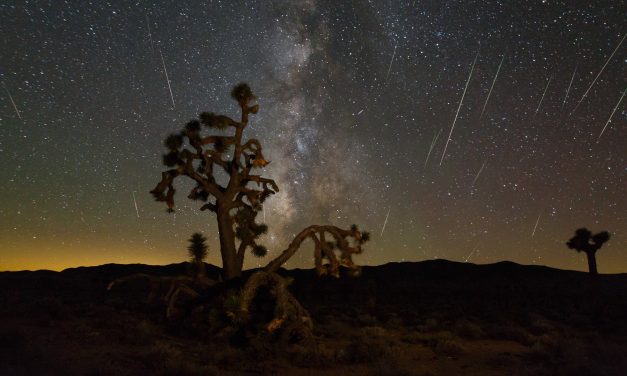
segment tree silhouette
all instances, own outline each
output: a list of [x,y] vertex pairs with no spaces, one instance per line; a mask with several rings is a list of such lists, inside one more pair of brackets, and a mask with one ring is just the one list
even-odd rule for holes
[[[190,120],[181,132],[169,135],[164,142],[169,152],[163,156],[163,163],[172,169],[163,172],[161,180],[151,192],[157,201],[165,201],[171,213],[174,209],[174,180],[180,176],[187,176],[196,183],[187,198],[205,202],[200,209],[215,213],[217,219],[224,280],[240,277],[246,250],[251,248],[253,255],[261,257],[266,255],[267,249],[256,240],[267,231],[267,226],[256,222],[257,215],[262,209],[262,205],[269,196],[279,191],[275,181],[252,173],[253,170],[265,167],[269,162],[264,158],[260,141],[256,139],[243,140],[243,132],[248,125],[249,115],[259,112],[259,104],[250,105],[255,98],[248,84],[240,83],[233,88],[231,96],[238,104],[241,110],[241,119],[237,121],[225,116],[207,112],[200,113],[198,120]],[[348,231],[332,226],[311,225],[297,235],[286,250],[266,267],[265,273],[273,273],[296,252],[304,240],[311,239],[315,246],[314,256],[318,273],[339,276],[339,266],[343,265],[351,269],[353,274],[358,274],[359,268],[351,261],[352,254],[361,253],[361,245],[369,239],[369,234],[360,232],[354,224]],[[221,130],[234,129],[234,135],[202,135],[202,127]],[[330,242],[324,237],[329,235]],[[334,254],[339,250],[339,257]]]
[[[169,135],[164,142],[169,152],[163,156],[163,163],[172,169],[162,172],[162,179],[151,192],[157,201],[166,201],[170,213],[174,208],[174,179],[183,175],[195,181],[196,185],[191,191],[187,198],[206,202],[199,210],[208,210],[216,214],[217,219],[224,278],[229,279],[240,276],[246,249],[251,248],[256,256],[264,256],[267,248],[257,243],[257,238],[267,231],[267,225],[255,223],[256,217],[267,197],[279,191],[273,180],[252,174],[252,170],[266,166],[269,162],[263,157],[261,143],[255,138],[243,141],[243,133],[248,124],[250,114],[257,114],[260,105],[249,105],[255,98],[249,86],[242,82],[233,88],[231,96],[238,104],[241,110],[241,117],[238,122],[226,116],[207,112],[200,113],[198,120],[190,120],[181,132]],[[232,135],[201,135],[201,126],[213,129],[227,130],[232,128],[236,132]],[[222,170],[224,176],[220,176],[217,170]],[[236,248],[236,236],[240,242]],[[257,183],[255,188],[248,183]]]
[[597,275],[596,257],[595,259],[596,253],[602,246],[606,242],[611,238],[609,232],[605,231],[600,232],[594,235],[586,228],[581,228],[575,231],[575,236],[570,239],[566,244],[569,249],[574,249],[578,252],[582,251],[586,253],[589,267],[589,273],[593,275]]
[[192,263],[195,269],[195,274],[196,278],[204,276],[204,265],[203,260],[207,257],[208,251],[208,247],[205,242],[206,242],[207,238],[201,233],[198,232],[193,234],[189,240],[188,253]]

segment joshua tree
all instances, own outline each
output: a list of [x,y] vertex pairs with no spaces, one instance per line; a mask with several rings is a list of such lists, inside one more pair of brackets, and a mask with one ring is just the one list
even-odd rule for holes
[[[250,114],[257,114],[260,105],[249,105],[255,97],[247,84],[240,83],[232,90],[231,95],[241,109],[241,117],[238,122],[226,116],[207,112],[200,113],[198,120],[190,120],[180,133],[172,134],[166,138],[165,145],[169,152],[163,156],[163,164],[172,168],[162,173],[162,179],[151,192],[157,201],[166,201],[169,212],[174,210],[174,178],[184,175],[195,181],[196,185],[191,191],[187,198],[207,202],[199,209],[214,212],[217,218],[224,279],[230,279],[240,275],[246,250],[251,247],[254,255],[261,256],[266,254],[266,248],[256,242],[258,237],[267,231],[266,225],[256,223],[255,219],[263,203],[268,196],[279,191],[273,180],[252,174],[252,170],[266,166],[269,162],[263,157],[261,143],[256,139],[242,140],[244,130],[248,124]],[[233,135],[201,135],[202,125],[209,128],[225,130],[231,128],[235,131]],[[219,178],[217,169],[221,169],[226,176],[226,182],[219,182]],[[236,248],[236,236],[241,241]],[[255,188],[248,183],[257,183]]]
[[586,253],[589,267],[589,273],[593,275],[597,274],[596,260],[595,257],[597,250],[601,248],[601,246],[611,238],[609,232],[605,231],[600,232],[594,235],[586,228],[581,228],[575,231],[575,236],[566,243],[569,249],[574,249],[578,252],[582,251]]
[[208,247],[205,243],[207,239],[200,233],[198,232],[193,234],[189,240],[188,253],[190,257],[191,261],[194,266],[195,270],[195,276],[199,278],[204,276],[204,265],[203,261],[207,256],[208,251]]
[[[198,120],[190,120],[181,132],[166,137],[165,144],[169,152],[163,156],[163,163],[172,169],[163,172],[161,180],[151,192],[157,201],[165,201],[171,213],[174,209],[174,179],[184,175],[195,181],[196,185],[191,191],[188,198],[205,202],[199,209],[214,212],[217,218],[224,279],[228,280],[241,275],[246,250],[250,248],[255,256],[262,257],[267,253],[266,247],[257,243],[258,238],[267,231],[267,225],[255,222],[265,200],[279,190],[274,180],[251,173],[256,169],[265,167],[269,163],[263,156],[261,143],[256,139],[243,140],[243,132],[248,125],[249,115],[259,112],[259,104],[250,105],[255,98],[248,84],[240,83],[233,88],[231,96],[238,104],[241,110],[241,117],[238,122],[226,116],[207,112],[200,113]],[[314,241],[315,249],[316,268],[320,274],[328,273],[339,277],[339,264],[350,267],[353,272],[360,270],[352,263],[351,254],[361,253],[361,244],[368,240],[368,234],[360,232],[355,225],[349,231],[332,226],[310,226],[297,235],[286,251],[266,267],[264,272],[273,273],[293,255],[303,241],[309,238]],[[234,129],[234,135],[202,135],[202,126],[212,129]],[[339,260],[334,253],[335,249],[340,251]],[[325,240],[325,234],[331,238],[333,242]],[[325,258],[330,263],[324,264]]]

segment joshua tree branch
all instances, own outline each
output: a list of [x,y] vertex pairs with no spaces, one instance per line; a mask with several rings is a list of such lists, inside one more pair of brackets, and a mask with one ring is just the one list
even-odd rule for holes
[[185,174],[196,181],[206,191],[217,199],[221,199],[223,195],[224,188],[222,187],[214,181],[211,181],[203,177],[197,173],[193,165],[193,160],[197,158],[196,156],[188,152],[183,154],[186,161],[185,166]]
[[244,255],[245,257],[245,252],[248,247],[249,246],[253,244],[250,241],[242,240],[238,248],[237,255],[238,262],[243,263]]
[[[361,253],[362,234],[356,227],[346,230],[333,226],[328,225],[324,226],[316,225],[312,225],[301,231],[281,254],[267,265],[264,269],[265,272],[272,273],[276,272],[290,258],[294,255],[304,241],[309,238],[312,238],[316,247],[314,251],[314,256],[316,260],[316,265],[321,265],[317,269],[319,274],[324,274],[322,264],[322,260],[323,256],[328,258],[330,263],[330,275],[339,276],[339,265],[341,264],[356,270],[359,268],[352,262],[352,254],[357,254]],[[339,263],[325,238],[325,233],[331,236],[337,241],[335,245],[340,251],[341,257]],[[358,244],[355,246],[351,246],[347,238],[351,238]]]
[[260,271],[255,273],[249,278],[244,287],[240,296],[239,315],[240,324],[245,324],[249,319],[252,304],[260,288],[267,285],[276,298],[274,318],[266,325],[266,331],[272,333],[283,327],[287,337],[297,332],[306,339],[311,339],[313,326],[311,318],[309,314],[292,295],[287,288],[287,284],[286,280],[277,274]]
[[265,178],[262,177],[258,175],[248,175],[246,178],[247,180],[255,182],[264,188],[264,190],[271,190],[267,187],[270,186],[272,189],[273,193],[275,193],[279,191],[279,189],[277,185],[273,179]]

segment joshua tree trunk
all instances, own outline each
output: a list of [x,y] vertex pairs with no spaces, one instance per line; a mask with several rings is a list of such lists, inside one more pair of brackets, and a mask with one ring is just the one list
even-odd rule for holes
[[587,256],[588,263],[589,267],[589,273],[592,275],[597,275],[597,267],[596,263],[595,252],[586,252]]
[[217,214],[219,236],[220,244],[221,256],[223,263],[223,267],[222,271],[224,280],[228,280],[240,276],[242,269],[242,263],[238,259],[235,244],[235,237],[233,229],[233,221],[229,214],[228,209],[218,209]]

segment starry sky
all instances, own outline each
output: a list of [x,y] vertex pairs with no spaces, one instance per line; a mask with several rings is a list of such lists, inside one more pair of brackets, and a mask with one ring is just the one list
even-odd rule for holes
[[[369,265],[440,258],[486,264],[503,260],[586,271],[585,258],[563,245],[579,227],[612,232],[612,239],[597,253],[600,273],[627,272],[627,99],[623,99],[627,85],[627,7],[621,1],[369,1],[361,0],[132,2],[128,1],[20,1],[0,2],[0,179],[0,270],[53,269],[109,263],[164,264],[185,261],[187,240],[193,232],[202,231],[210,240],[209,262],[220,264],[216,217],[185,197],[192,184],[182,179],[177,180],[176,213],[171,214],[148,193],[160,179],[164,138],[204,110],[239,117],[238,107],[228,93],[241,80],[250,84],[262,108],[246,128],[246,136],[260,138],[268,164],[261,175],[275,179],[282,191],[267,200],[262,217],[271,228],[263,242],[271,250],[265,260],[247,255],[245,267],[263,265],[285,248],[294,234],[309,224],[359,225],[373,236],[356,262]],[[313,267],[312,252],[308,247],[290,261],[288,267]]]

